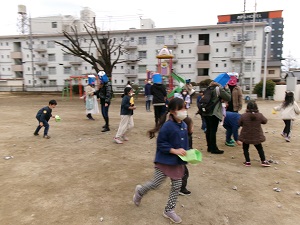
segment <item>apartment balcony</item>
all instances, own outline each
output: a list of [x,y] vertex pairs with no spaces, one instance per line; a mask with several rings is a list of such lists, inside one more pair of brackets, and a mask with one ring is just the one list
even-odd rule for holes
[[127,63],[129,64],[133,64],[137,63],[138,59],[139,59],[138,56],[134,55],[127,55],[126,57],[125,55],[125,60],[127,60],[126,64]]
[[197,61],[197,68],[202,68],[203,69],[210,68],[210,61]]
[[14,59],[22,59],[22,52],[11,52],[11,58]]
[[124,75],[125,77],[130,78],[135,78],[139,75],[136,73],[138,73],[137,69],[130,69],[126,70],[126,71]]
[[230,57],[230,60],[233,61],[241,61],[243,57],[242,56],[241,52],[233,52]]
[[46,66],[48,63],[48,59],[46,58],[38,58],[35,62],[36,65],[41,66]]
[[47,46],[44,44],[38,44],[40,45],[36,45],[34,48],[34,52],[35,51],[40,53],[48,51],[47,50]]
[[48,79],[48,71],[37,71],[35,72],[36,78],[43,79]]
[[211,49],[211,46],[209,45],[198,45],[197,48],[197,53],[200,54],[198,53],[202,54],[201,53],[205,54],[206,53],[210,53]]
[[12,71],[15,72],[23,72],[23,65],[12,65]]
[[84,60],[78,57],[74,57],[76,56],[72,57],[69,59],[69,63],[73,65],[81,65],[83,61]]
[[171,40],[167,40],[166,39],[165,44],[167,47],[168,48],[177,48],[178,46],[176,39],[169,39]]
[[231,45],[241,45],[242,44],[242,40],[240,36],[233,36],[231,39]]
[[124,48],[128,50],[129,49],[137,49],[138,45],[137,46],[137,41],[129,41],[124,43]]

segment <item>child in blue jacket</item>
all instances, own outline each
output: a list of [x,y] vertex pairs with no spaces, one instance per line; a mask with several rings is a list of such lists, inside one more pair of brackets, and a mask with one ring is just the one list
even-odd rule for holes
[[[184,156],[189,148],[187,125],[183,120],[187,117],[187,113],[183,99],[178,98],[174,98],[168,103],[169,112],[165,114],[159,121],[155,128],[149,131],[150,138],[155,137],[155,133],[159,131],[157,139],[157,145],[154,163],[154,179],[142,185],[137,185],[135,189],[135,193],[133,197],[133,202],[139,207],[142,198],[149,190],[158,188],[168,176],[171,180],[172,184],[167,204],[162,215],[175,223],[179,223],[183,220],[176,214],[174,210],[176,206],[177,198],[182,185],[182,178],[184,175],[185,169],[184,165],[186,164],[178,155]],[[166,122],[166,118],[169,113],[169,120]]]
[[[238,123],[241,116],[239,113],[235,112],[226,111],[226,115],[224,119],[223,126],[226,130],[226,138],[225,145],[232,147],[234,147],[236,142],[239,145],[243,144],[238,140],[238,133],[239,125]],[[232,138],[233,135],[233,140]]]

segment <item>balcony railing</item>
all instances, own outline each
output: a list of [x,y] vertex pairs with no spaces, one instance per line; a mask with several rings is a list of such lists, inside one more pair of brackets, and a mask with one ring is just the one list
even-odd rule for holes
[[136,49],[137,47],[137,41],[129,41],[124,43],[124,48],[127,49]]
[[22,59],[22,52],[11,52],[11,58],[14,59]]
[[48,71],[37,71],[35,72],[36,78],[44,79],[48,79]]
[[47,45],[43,44],[38,44],[40,45],[36,45],[34,48],[35,51],[38,52],[46,52],[47,50]]
[[238,61],[242,60],[242,56],[241,52],[233,52],[231,56],[230,57],[231,60],[234,61]]
[[40,65],[47,65],[48,63],[48,59],[46,58],[38,58],[35,62],[35,64]]
[[125,60],[127,60],[127,63],[136,63],[138,59],[138,56],[136,55],[127,55],[126,57],[125,55]]

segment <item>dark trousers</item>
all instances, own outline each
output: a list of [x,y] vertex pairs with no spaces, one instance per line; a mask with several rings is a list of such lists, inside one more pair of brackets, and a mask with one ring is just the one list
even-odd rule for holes
[[[45,129],[44,130],[44,135],[48,135],[49,128],[50,126],[48,122],[46,121],[39,121],[38,119],[39,124],[41,122],[43,122],[43,125]],[[34,133],[37,134],[38,134],[40,130],[42,127],[43,126],[38,125]]]
[[105,121],[105,125],[108,129],[109,125],[109,118],[108,114],[110,103],[108,103],[108,106],[105,106],[105,104],[101,104],[101,112],[103,117]]
[[213,152],[217,151],[219,150],[216,142],[216,135],[218,127],[220,120],[215,116],[204,116],[205,122],[206,122],[206,126],[207,130],[206,129],[206,134],[207,150]]
[[149,111],[150,111],[151,100],[147,100],[146,103],[146,110]]
[[202,122],[201,126],[201,129],[204,131],[206,131],[207,127],[205,119],[202,115],[201,118]]
[[154,112],[155,120],[155,124],[157,124],[160,118],[166,111],[166,108],[165,110],[166,106],[164,105],[157,105],[159,106],[154,106]]
[[226,142],[230,142],[231,140],[231,136],[233,135],[233,131],[231,126],[224,125],[224,127],[226,130]]
[[287,137],[289,137],[291,129],[291,120],[283,120],[285,124],[285,126],[283,132],[284,133],[285,133]]
[[189,171],[186,165],[184,165],[184,175],[182,179],[181,191],[182,191],[186,190],[187,182],[189,175]]
[[[263,149],[262,144],[256,144],[258,145],[254,145],[258,152],[259,156],[261,160],[261,161],[265,161],[265,155]],[[249,148],[249,144],[243,143],[243,149],[244,155],[246,162],[250,162]]]

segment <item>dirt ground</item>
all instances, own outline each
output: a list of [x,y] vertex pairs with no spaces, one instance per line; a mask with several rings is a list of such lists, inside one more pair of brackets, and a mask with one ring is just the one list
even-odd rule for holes
[[[153,112],[146,112],[143,97],[136,100],[137,109],[134,115],[135,127],[129,136],[130,140],[122,145],[115,144],[112,140],[119,123],[120,96],[113,100],[110,110],[111,132],[101,133],[103,122],[101,115],[95,115],[95,122],[86,119],[83,101],[76,97],[71,100],[62,99],[61,95],[0,93],[0,156],[0,188],[1,192],[0,209],[0,225],[18,225],[22,224],[39,225],[49,224],[62,225],[95,225],[99,224],[116,225],[130,225],[171,224],[162,214],[169,194],[170,182],[166,181],[160,188],[145,195],[140,206],[136,207],[132,201],[135,186],[152,178],[153,172],[153,160],[155,152],[155,139],[150,140],[146,135],[146,131],[154,126]],[[228,147],[224,145],[225,131],[223,127],[219,127],[218,136],[218,146],[226,152],[222,155],[212,155],[206,151],[204,134],[200,129],[201,122],[200,117],[193,117],[197,106],[193,103],[189,113],[194,120],[194,147],[203,151],[203,161],[197,165],[189,165],[190,175],[187,188],[192,192],[192,196],[179,196],[176,211],[182,218],[182,224],[191,225],[295,225],[300,223],[300,195],[296,193],[300,191],[300,140],[299,117],[294,123],[291,142],[287,143],[280,135],[283,128],[283,123],[277,114],[272,114],[271,109],[280,102],[268,101],[258,101],[259,110],[268,118],[268,124],[263,126],[267,140],[263,145],[267,158],[274,161],[269,169],[260,166],[258,154],[252,145],[250,149],[253,167],[245,167],[241,164],[244,160],[241,147]],[[60,123],[50,119],[50,131],[51,139],[47,140],[33,135],[37,123],[35,116],[37,110],[46,105],[50,99],[55,99],[59,102],[52,115],[59,115],[62,119]],[[280,188],[281,192],[275,192],[273,188]],[[10,159],[3,159],[7,156],[14,156]]]

